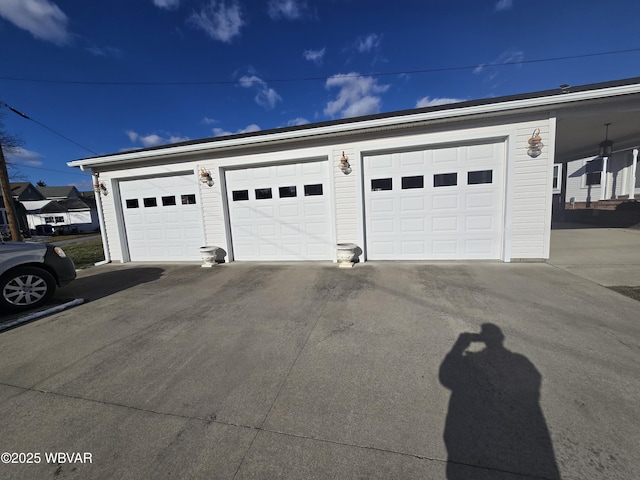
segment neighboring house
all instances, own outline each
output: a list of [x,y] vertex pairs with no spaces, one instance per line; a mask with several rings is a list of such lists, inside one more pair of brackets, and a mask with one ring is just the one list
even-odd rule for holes
[[46,199],[55,200],[80,199],[82,195],[75,186],[38,186],[37,189]]
[[[24,237],[30,237],[26,212],[26,211],[21,203],[15,200],[14,201],[14,211],[16,212],[18,219],[18,225]],[[4,203],[3,197],[0,189],[0,236],[7,239],[10,235],[10,228]]]
[[360,260],[464,260],[539,261],[549,257],[552,204],[563,177],[562,164],[595,154],[606,122],[616,126],[610,130],[617,149],[632,148],[640,143],[640,78],[451,104],[179,143],[73,161],[67,164],[97,174],[103,194],[97,196],[98,209],[103,213],[108,252],[115,261],[171,261],[198,260],[201,245],[222,247],[229,261],[337,260],[336,244],[355,243],[362,250]]
[[25,201],[44,200],[46,197],[39,192],[37,188],[29,182],[11,182],[10,185],[12,194],[14,198],[19,201]]
[[26,211],[26,223],[31,232],[39,234],[48,232],[61,233],[79,233],[95,231],[99,228],[97,212],[94,198],[84,198],[74,186],[35,187],[27,181],[18,183],[11,183],[12,191],[16,197],[20,200]]

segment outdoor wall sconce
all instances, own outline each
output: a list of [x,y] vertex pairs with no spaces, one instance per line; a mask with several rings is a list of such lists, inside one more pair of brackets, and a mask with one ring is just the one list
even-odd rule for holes
[[102,182],[100,182],[99,187],[101,192],[103,196],[107,196],[108,195],[108,191],[106,185]]
[[342,152],[342,156],[340,159],[340,163],[339,167],[341,171],[345,174],[349,174],[352,170],[349,163],[347,158],[345,155],[344,151]]
[[203,167],[201,167],[200,174],[200,179],[201,183],[203,183],[211,187],[215,184],[214,183],[211,173],[208,170]]
[[541,140],[542,140],[540,134],[540,129],[535,129],[532,134],[532,135],[528,140],[529,147],[526,153],[532,158],[537,158],[542,152],[542,148],[544,145]]

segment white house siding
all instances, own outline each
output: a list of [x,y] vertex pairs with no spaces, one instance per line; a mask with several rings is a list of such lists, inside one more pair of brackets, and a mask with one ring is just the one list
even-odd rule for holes
[[[362,205],[360,198],[359,182],[361,174],[361,165],[355,149],[352,147],[332,150],[331,156],[333,168],[334,187],[335,193],[336,243],[358,243],[361,247],[362,231]],[[351,171],[347,174],[340,169],[340,161],[343,151],[350,165]]]
[[207,161],[197,164],[198,173],[203,168],[211,174],[214,185],[210,187],[207,183],[200,182],[200,192],[203,215],[204,233],[206,245],[218,247],[224,249],[228,254],[229,248],[227,240],[223,198],[224,188],[224,181],[223,174],[214,162]]
[[[512,170],[508,175],[507,184],[507,207],[510,212],[510,222],[508,218],[508,235],[510,236],[507,255],[513,260],[520,259],[544,259],[549,257],[549,234],[551,219],[552,185],[555,141],[555,128],[550,128],[551,119],[547,119],[515,125],[513,138],[515,145],[509,145],[510,166]],[[544,144],[542,152],[537,158],[531,158],[527,153],[529,139],[537,128]]]

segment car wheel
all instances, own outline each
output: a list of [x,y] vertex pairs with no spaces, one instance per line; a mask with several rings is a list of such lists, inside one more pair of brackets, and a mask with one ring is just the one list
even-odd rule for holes
[[56,282],[52,275],[45,270],[34,267],[21,267],[13,270],[0,279],[0,305],[9,310],[17,311],[36,307],[42,304],[54,294],[56,287]]

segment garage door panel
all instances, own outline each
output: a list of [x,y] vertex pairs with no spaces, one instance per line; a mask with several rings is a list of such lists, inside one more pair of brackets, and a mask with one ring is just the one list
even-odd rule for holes
[[491,239],[477,239],[473,240],[466,240],[464,244],[465,246],[465,252],[468,256],[470,254],[483,255],[490,256],[492,252],[492,243]]
[[401,232],[424,232],[425,228],[425,218],[400,218],[401,228]]
[[[204,244],[203,221],[197,193],[198,187],[197,178],[192,174],[121,181],[119,185],[129,256],[132,261],[159,261],[192,260],[200,260],[199,247]],[[186,203],[182,204],[183,196]]]
[[389,212],[394,212],[394,206],[395,200],[392,196],[388,198],[378,198],[371,200],[371,208],[372,212],[376,213]]
[[468,209],[482,208],[495,206],[496,201],[495,196],[492,191],[485,193],[470,193],[465,196],[465,207]]
[[[284,260],[331,259],[333,254],[330,224],[330,202],[328,192],[329,167],[327,161],[318,162],[288,164],[263,167],[254,167],[243,169],[244,174],[239,174],[237,170],[226,172],[227,191],[231,192],[246,189],[250,192],[247,200],[235,201],[232,194],[229,200],[229,211],[235,260]],[[257,199],[252,194],[256,188],[271,188],[272,198]],[[258,229],[250,231],[247,225],[258,224]],[[320,185],[320,187],[306,188],[310,185]],[[252,244],[252,249],[244,247]]]
[[400,199],[400,205],[401,211],[413,211],[411,212],[420,211],[425,211],[426,201],[424,197],[419,196],[417,197],[404,198]]
[[305,216],[325,216],[327,212],[326,211],[326,206],[325,202],[313,202],[304,204],[304,212]]
[[456,256],[458,252],[457,244],[457,240],[433,240],[432,243],[432,251],[435,256]]
[[494,231],[494,217],[490,215],[483,215],[481,216],[467,216],[466,219],[465,226],[466,230],[471,232],[482,231]]
[[[504,164],[504,144],[500,142],[379,155],[365,156],[364,161],[365,208],[368,259],[409,259],[500,258],[503,232]],[[372,186],[385,190],[372,190]],[[384,183],[383,178],[392,179]],[[454,174],[445,177],[441,174]]]
[[434,194],[432,198],[433,211],[453,209],[458,209],[458,195],[442,195]]
[[305,232],[310,235],[315,236],[325,236],[327,228],[326,222],[306,222],[305,227]]
[[436,233],[443,232],[458,232],[458,217],[434,217],[432,220],[432,232]]

